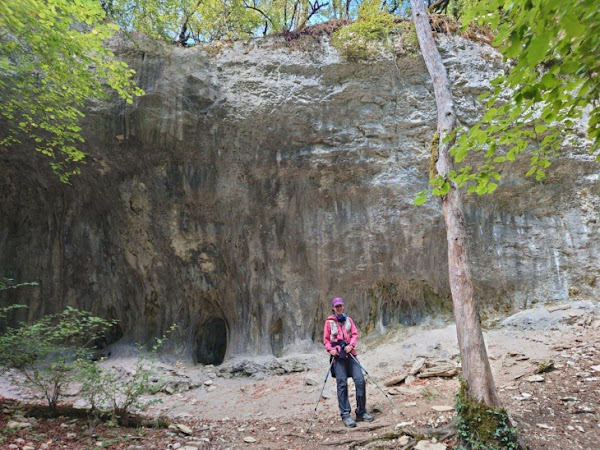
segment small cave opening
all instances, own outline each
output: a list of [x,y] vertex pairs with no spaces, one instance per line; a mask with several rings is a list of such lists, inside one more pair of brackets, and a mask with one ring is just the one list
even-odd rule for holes
[[390,314],[388,308],[388,304],[386,303],[384,303],[382,307],[382,313],[381,311],[382,317],[382,325],[385,326],[389,325],[390,323]]
[[219,365],[224,361],[227,348],[227,328],[225,320],[221,318],[211,318],[202,328],[199,332],[196,342],[196,358],[198,363],[208,365],[208,364]]
[[281,318],[279,318],[271,325],[270,330],[270,342],[272,354],[276,357],[281,357],[283,353],[284,342],[283,337],[283,324]]

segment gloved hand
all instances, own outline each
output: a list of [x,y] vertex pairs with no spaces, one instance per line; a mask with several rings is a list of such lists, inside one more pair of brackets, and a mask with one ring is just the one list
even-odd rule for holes
[[330,351],[329,352],[330,354],[335,357],[336,356],[340,355],[339,354],[338,350],[335,348],[334,348]]

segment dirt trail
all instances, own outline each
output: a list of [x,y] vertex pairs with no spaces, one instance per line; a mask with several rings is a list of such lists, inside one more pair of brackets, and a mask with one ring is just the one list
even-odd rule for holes
[[[384,340],[375,336],[363,340],[358,349],[361,363],[389,396],[384,395],[367,377],[368,408],[377,418],[372,424],[360,423],[356,429],[344,429],[339,418],[334,380],[329,377],[310,433],[306,433],[322,388],[328,365],[327,355],[324,351],[306,355],[291,355],[287,359],[308,370],[276,376],[259,370],[250,377],[230,377],[223,368],[162,364],[162,372],[175,380],[169,393],[158,394],[163,403],[152,405],[145,413],[155,416],[166,416],[174,423],[189,426],[192,432],[189,436],[173,430],[153,430],[148,437],[137,439],[136,448],[263,448],[345,448],[370,439],[397,432],[396,440],[379,442],[379,448],[402,448],[402,434],[396,427],[439,427],[453,419],[454,396],[458,389],[458,376],[419,378],[388,387],[384,384],[395,376],[407,373],[413,363],[420,358],[430,361],[442,359],[458,362],[458,349],[454,325],[399,327],[388,331]],[[497,327],[484,332],[494,376],[503,404],[519,425],[522,438],[531,449],[600,449],[600,309],[596,303],[587,302],[551,312],[543,307],[526,311],[498,323]],[[22,388],[10,385],[5,377],[1,383],[3,396],[22,399],[29,396]],[[535,370],[552,359],[555,369],[536,378]],[[134,360],[121,358],[107,364],[119,364],[127,370],[131,369]],[[269,359],[255,358],[253,364],[269,366]],[[350,381],[351,402],[354,406],[354,389]],[[456,441],[444,442],[449,449]]]

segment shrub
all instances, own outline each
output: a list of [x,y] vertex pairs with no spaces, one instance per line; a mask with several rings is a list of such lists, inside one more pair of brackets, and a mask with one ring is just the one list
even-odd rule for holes
[[332,44],[338,49],[347,60],[355,61],[367,59],[377,53],[392,31],[396,27],[395,20],[393,15],[379,9],[379,2],[374,0],[365,0],[360,5],[359,10],[358,19],[353,23],[340,29],[333,34]]
[[143,410],[154,403],[160,402],[160,399],[144,400],[143,395],[155,393],[157,384],[152,380],[156,375],[155,354],[162,346],[167,337],[176,327],[174,324],[166,334],[156,340],[149,355],[138,345],[138,355],[135,366],[131,373],[127,373],[115,367],[105,367],[97,361],[81,360],[77,361],[77,379],[81,384],[80,395],[87,400],[90,406],[90,411],[96,416],[100,416],[107,412],[110,416],[111,424],[134,425],[136,421],[132,419],[132,411],[137,410]]
[[48,315],[30,325],[26,324],[8,328],[5,334],[0,337],[0,367],[17,369],[24,376],[26,385],[41,393],[46,400],[51,411],[55,411],[59,400],[73,380],[73,362],[91,357],[91,348],[95,340],[101,337],[115,322],[93,316],[89,313],[69,307],[61,313]]

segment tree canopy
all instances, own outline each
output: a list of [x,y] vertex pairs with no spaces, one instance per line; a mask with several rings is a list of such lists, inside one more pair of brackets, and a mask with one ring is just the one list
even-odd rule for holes
[[[77,166],[85,156],[77,146],[82,140],[79,124],[83,104],[89,98],[103,96],[107,85],[129,102],[143,92],[133,83],[133,71],[116,59],[104,43],[119,28],[135,30],[168,42],[184,45],[226,39],[247,39],[255,36],[299,30],[311,24],[339,18],[358,20],[352,27],[337,34],[336,39],[353,48],[352,40],[379,39],[394,26],[394,16],[408,16],[411,2],[407,0],[25,0],[0,3],[0,87],[2,94],[0,113],[4,119],[0,147],[8,147],[25,140],[32,143],[38,151],[52,158],[51,165],[64,181],[79,170]],[[565,139],[570,136],[572,145],[582,145],[582,137],[574,125],[583,114],[588,119],[585,138],[591,139],[593,153],[600,149],[600,84],[597,80],[600,62],[600,12],[594,0],[528,0],[521,2],[505,0],[425,0],[430,9],[460,17],[465,27],[473,23],[488,27],[496,33],[494,44],[512,66],[508,72],[492,81],[493,91],[485,98],[487,110],[481,121],[469,130],[460,129],[451,154],[461,166],[448,176],[471,191],[483,194],[493,192],[500,178],[499,165],[526,153],[530,160],[529,175],[542,179],[552,157],[564,147]],[[473,150],[484,153],[483,164],[472,168],[465,159]],[[447,193],[447,179],[432,180],[435,195]],[[426,200],[422,192],[418,202]]]
[[[497,168],[500,164],[514,160],[521,154],[529,156],[530,168],[527,175],[535,175],[537,180],[543,179],[552,158],[566,148],[588,146],[593,155],[600,147],[600,11],[596,0],[528,0],[521,2],[502,0],[480,0],[467,10],[463,23],[475,22],[497,31],[493,44],[511,65],[509,70],[492,81],[493,91],[481,99],[486,101],[487,110],[480,123],[469,130],[463,130],[451,153],[459,164],[469,153],[475,151],[484,152],[484,163],[476,168],[466,166],[451,175],[461,185],[469,184],[469,191],[483,194],[495,191],[500,175]],[[582,116],[587,123],[587,133],[577,129],[577,122]],[[600,155],[596,154],[596,160],[600,161]]]
[[117,60],[103,42],[119,28],[105,20],[105,12],[96,0],[22,0],[18,2],[0,2],[0,88],[1,94],[0,113],[4,118],[0,140],[0,147],[10,147],[21,142],[31,142],[38,151],[50,157],[53,170],[66,182],[72,173],[79,173],[78,165],[84,157],[84,153],[75,145],[83,140],[80,133],[79,120],[82,115],[81,109],[87,98],[106,96],[104,86],[108,85],[127,101],[132,103],[132,97],[144,93],[134,85],[132,70],[124,63]]

